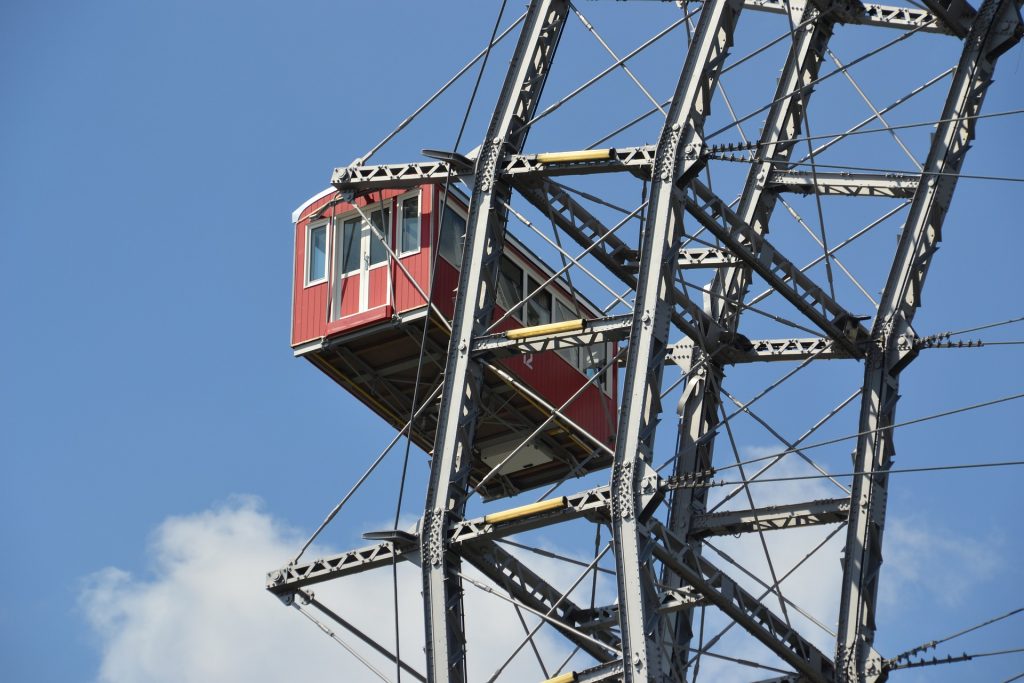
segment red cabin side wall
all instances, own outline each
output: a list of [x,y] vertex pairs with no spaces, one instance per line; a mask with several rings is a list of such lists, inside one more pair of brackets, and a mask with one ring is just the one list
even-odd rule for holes
[[304,288],[305,272],[306,230],[308,223],[308,217],[328,203],[334,195],[328,194],[305,209],[295,225],[295,241],[293,279],[292,336],[290,343],[294,346],[324,336],[326,330],[328,286],[327,282]]
[[[497,361],[555,407],[559,408],[587,381],[586,377],[555,351],[523,356],[514,356]],[[612,436],[615,432],[617,415],[614,397],[617,393],[617,375],[612,371],[612,394],[608,395],[595,385],[590,386],[563,411],[569,418],[603,442],[611,445]],[[454,314],[454,297],[459,281],[459,271],[442,257],[437,259],[438,266],[433,301],[449,320]],[[496,333],[522,327],[522,323],[510,316],[496,328]],[[495,306],[493,320],[500,318],[506,311],[499,306]],[[530,268],[534,275],[541,278],[542,282],[547,279],[540,271]],[[512,246],[506,245],[507,249],[522,257]]]

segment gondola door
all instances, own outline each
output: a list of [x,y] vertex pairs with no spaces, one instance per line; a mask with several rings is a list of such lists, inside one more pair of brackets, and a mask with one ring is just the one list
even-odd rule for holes
[[390,242],[392,229],[390,207],[374,209],[369,215],[376,231],[358,214],[337,218],[334,229],[334,289],[332,299],[332,320],[359,314],[390,303],[390,275],[386,266],[389,260],[388,251],[375,232],[382,234]]

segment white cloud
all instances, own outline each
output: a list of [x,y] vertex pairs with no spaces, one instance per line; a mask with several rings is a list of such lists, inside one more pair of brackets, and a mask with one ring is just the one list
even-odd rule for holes
[[973,538],[964,533],[952,534],[941,532],[921,518],[889,519],[886,526],[883,573],[880,585],[880,601],[891,606],[905,603],[915,593],[926,592],[928,600],[936,600],[948,607],[954,607],[963,603],[972,590],[979,590],[984,581],[993,578],[1003,567],[1000,552],[1001,540],[993,534],[984,539]]
[[[102,683],[201,683],[240,680],[255,683],[331,678],[357,683],[380,680],[311,624],[264,591],[265,571],[281,565],[300,544],[299,534],[276,523],[253,498],[240,498],[220,507],[193,515],[167,518],[156,531],[149,548],[152,574],[142,579],[110,566],[88,577],[80,599],[82,610],[101,643],[101,667],[95,678]],[[394,645],[391,571],[385,568],[317,586],[317,598],[389,648]],[[469,664],[472,679],[488,676],[525,634],[511,606],[470,586],[466,587],[467,630],[471,639]],[[424,667],[419,574],[415,566],[400,563],[402,657],[421,672]],[[542,680],[531,651],[526,647],[499,680]],[[574,571],[561,563],[532,557],[530,563],[557,585],[567,586]],[[559,662],[570,650],[545,629],[536,639],[547,663]],[[338,626],[336,633],[355,647],[392,680],[395,667]],[[531,628],[537,618],[525,615]]]

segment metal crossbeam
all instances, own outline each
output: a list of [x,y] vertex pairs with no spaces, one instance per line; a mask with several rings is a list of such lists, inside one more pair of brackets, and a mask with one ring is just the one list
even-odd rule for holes
[[768,507],[750,510],[729,511],[703,515],[694,519],[690,527],[690,536],[697,537],[735,534],[786,529],[821,524],[838,523],[846,520],[849,515],[850,503],[848,498],[842,498]]
[[443,161],[420,162],[376,165],[357,165],[335,168],[331,178],[331,184],[338,190],[364,191],[375,189],[411,188],[429,182],[442,183],[451,178],[469,177],[473,174],[465,169],[457,169],[453,165]]
[[614,148],[603,150],[587,150],[512,156],[501,169],[502,175],[509,179],[536,177],[553,177],[567,175],[585,175],[597,173],[627,172],[647,177],[654,161],[655,146],[647,145],[638,147]]
[[709,247],[707,248],[688,248],[680,249],[677,268],[681,270],[703,268],[716,268],[724,266],[734,266],[740,263],[739,259],[728,250]]
[[[943,22],[939,21],[930,11],[913,7],[904,7],[865,3],[860,11],[845,18],[844,23],[874,26],[904,30],[916,30],[923,32],[955,35]],[[790,2],[783,0],[745,0],[745,7],[752,10],[781,14],[789,13],[791,7],[793,12],[799,14],[807,4],[801,0]]]
[[[759,362],[790,361],[804,361],[812,358],[823,360],[852,358],[830,338],[792,338],[790,339],[769,339],[751,340],[749,348],[743,350],[731,349],[719,356],[720,363],[733,364]],[[688,339],[671,345],[668,350],[668,359],[673,362],[683,364],[688,369],[696,347]]]
[[375,545],[296,565],[289,565],[269,573],[267,580],[267,589],[277,595],[285,595],[293,593],[302,587],[362,572],[371,569],[390,565],[394,559],[408,559],[409,553],[415,551],[396,547],[390,542],[383,542]]
[[504,333],[487,335],[474,340],[471,349],[473,354],[490,353],[534,353],[617,341],[627,337],[632,318],[625,315],[596,320],[587,321],[584,330],[576,332],[566,332],[542,335],[535,337],[508,339]]
[[923,180],[914,196],[872,330],[873,349],[866,365],[854,469],[873,474],[854,478],[851,494],[852,505],[844,555],[836,660],[842,683],[870,683],[882,677],[873,648],[879,572],[881,568],[889,470],[895,450],[892,431],[899,392],[899,373],[915,357],[906,341],[914,337],[912,325],[928,270],[938,245],[946,212],[974,132],[978,114],[992,79],[997,58],[1021,39],[1020,0],[986,0],[973,22],[958,65],[922,173]]
[[701,204],[677,190],[677,197],[690,214],[696,217],[701,224],[728,246],[731,251],[849,353],[856,358],[864,355],[858,343],[870,335],[855,317],[819,287],[792,262],[771,245],[764,237],[733,212],[727,204],[699,181],[694,181],[695,194],[705,203]]
[[430,683],[466,683],[465,646],[460,556],[448,548],[449,529],[464,513],[482,386],[483,364],[468,352],[473,339],[482,335],[490,324],[495,298],[494,284],[503,249],[510,189],[495,173],[508,154],[520,154],[529,128],[525,125],[536,111],[569,9],[568,0],[533,0],[528,7],[518,42],[476,162],[461,271],[453,320],[421,534],[423,593],[425,613],[427,676]]
[[812,194],[857,197],[870,196],[892,198],[911,198],[918,187],[919,177],[915,175],[891,174],[839,173],[792,171],[775,171],[768,177],[768,189],[775,192],[793,192],[801,194]]

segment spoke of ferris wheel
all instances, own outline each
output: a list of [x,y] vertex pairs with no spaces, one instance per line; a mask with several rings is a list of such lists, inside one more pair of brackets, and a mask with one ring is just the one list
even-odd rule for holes
[[[892,431],[899,428],[947,417],[954,415],[997,405],[1024,398],[1024,393],[1018,393],[980,402],[887,425],[887,426],[850,433],[840,436],[819,441],[803,446],[804,450],[816,449],[869,435]],[[743,461],[743,465],[775,459],[793,452],[793,449],[787,449],[779,452],[753,458]],[[736,467],[736,465],[727,465],[717,468],[719,472]],[[838,474],[834,476],[852,476]]]
[[876,310],[878,305],[868,292],[846,267],[835,257],[832,255],[836,249],[829,250],[795,209],[784,197],[779,196],[778,199],[797,222],[808,234],[822,250],[822,254],[818,261],[831,258],[831,261],[835,263],[860,292],[866,297]]
[[539,503],[551,496],[551,494],[559,488],[569,479],[578,474],[586,465],[591,460],[598,455],[599,449],[594,449],[589,455],[564,474],[561,478],[539,496],[535,502]]
[[[841,133],[820,134],[808,137],[812,140],[831,138],[830,144],[841,138],[900,130],[928,127],[932,127],[945,123],[996,118],[1024,114],[1024,108],[983,114],[967,115],[951,118],[903,124],[897,124],[886,127],[880,127],[863,130],[858,129],[874,118],[870,117],[853,128]],[[941,74],[936,78],[941,78],[952,73],[955,69],[951,68]],[[805,138],[793,138],[794,142]],[[920,87],[922,88],[934,82],[930,82]],[[896,102],[900,103],[906,99]],[[886,113],[887,109],[881,112]]]
[[987,324],[960,330],[941,333],[945,336],[956,336],[969,333],[993,328],[1024,321],[1024,316],[1021,316],[999,322]]
[[[547,181],[552,185],[567,192],[571,193],[595,203],[608,207],[624,215],[633,215],[633,212],[625,208],[619,206],[597,196],[567,185],[552,178]],[[635,217],[639,220],[639,216]]]
[[753,304],[740,301],[734,296],[717,293],[710,289],[686,282],[681,275],[678,279],[686,289],[692,289],[722,301],[729,302],[743,310],[748,310],[754,313],[772,320],[779,323],[807,333],[813,336],[820,336],[820,331],[800,324],[782,316],[764,310],[754,306]]
[[[844,75],[870,109],[872,111],[873,117],[879,121],[885,129],[887,129],[897,145],[901,148],[906,155],[915,166],[919,172],[923,170],[923,166],[911,152],[896,132],[890,126],[882,114],[871,101],[849,71],[845,71]],[[838,66],[843,67],[842,63],[831,48],[826,48],[827,52],[830,57]],[[809,155],[813,157],[813,149]],[[807,137],[811,136],[810,130]]]
[[553,103],[518,128],[516,132],[523,130],[549,115],[599,81],[629,60],[648,48],[683,23],[691,16],[700,11],[698,9],[678,19],[643,43],[625,56],[619,59],[584,83],[557,101]]
[[770,594],[778,598],[780,602],[784,602],[809,621],[834,638],[837,634],[806,610],[802,608],[791,600],[783,596],[778,585],[769,584],[745,567],[734,558],[720,548],[705,540],[703,544],[710,548],[727,563],[735,567],[765,590],[765,595]]
[[379,678],[386,683],[391,683],[390,679],[367,660],[354,648],[341,638],[325,624],[302,608],[296,601],[293,605],[297,611],[318,627],[323,632],[340,645],[362,664]]
[[482,50],[464,66],[411,114],[379,142],[360,158],[360,163],[365,164],[373,155],[411,123],[423,111],[428,107],[471,68],[486,55],[488,51],[496,45],[524,20],[526,13],[524,12],[503,31],[486,47]]
[[566,599],[595,568],[600,560],[613,546],[609,541],[584,570],[573,582],[568,589],[561,593],[545,614],[531,608],[512,598],[504,596],[485,586],[470,579],[460,572],[461,576],[483,590],[491,593],[513,604],[518,605],[540,617],[541,621],[529,632],[524,640],[517,646],[509,657],[486,680],[491,683],[499,677],[505,668],[509,665],[528,642],[532,642],[536,634],[544,624],[549,622],[574,633],[598,645],[602,648],[612,651],[608,644],[593,638],[563,623],[553,620],[550,616],[562,601]]
[[[780,582],[784,582],[787,579],[798,569],[826,545],[833,538],[846,527],[846,522],[842,522],[832,529],[829,534],[812,549],[807,553],[780,578]],[[731,620],[727,625],[714,636],[700,649],[695,653],[694,657],[689,660],[687,666],[691,666],[698,657],[707,649],[713,647],[737,623]],[[770,594],[772,590],[765,590],[762,594],[758,596],[758,600],[762,600]]]
[[530,646],[541,669],[546,680],[551,677],[533,638],[529,637],[530,633],[530,629],[526,622],[521,609],[518,605],[513,605],[515,611],[517,615],[524,632],[528,637]]
[[[720,427],[742,413],[751,405],[762,399],[816,359],[823,352],[823,348],[805,359],[795,367],[777,379],[756,395],[745,404],[740,404],[738,410],[725,417],[716,426]],[[674,455],[657,467],[655,471],[659,472],[676,460],[683,457],[702,443],[696,442],[689,445],[688,449]],[[713,436],[714,432],[708,432],[705,438]]]
[[439,381],[437,385],[426,399],[419,406],[411,419],[400,429],[389,443],[361,476],[353,486],[332,510],[302,546],[292,562],[296,563],[319,535],[336,516],[344,506],[405,434],[406,430],[410,430],[414,421],[423,410],[427,408],[440,393],[443,386],[443,381]]
[[[792,626],[779,580],[768,548],[763,529],[758,527],[757,531],[759,539],[771,577],[772,585],[777,587],[776,590],[782,615],[788,625]],[[731,450],[738,465],[741,461],[731,426],[728,421],[723,421]],[[757,509],[751,490],[748,486],[744,491],[751,510]],[[743,468],[740,464],[739,468],[741,479],[747,479]],[[719,411],[722,417],[725,417],[724,405],[719,404]]]
[[778,97],[756,110],[742,117],[736,122],[727,125],[705,136],[705,140],[709,140],[769,109],[776,103],[793,96],[855,66],[860,63],[898,44],[914,35],[922,29],[923,25],[909,30],[899,35],[894,39],[877,48],[871,50],[850,62],[843,67],[838,68],[801,85],[798,89]]
[[708,651],[704,651],[702,655],[713,658],[728,661],[751,668],[762,669],[782,674],[790,674],[793,672],[782,669],[750,660],[742,659],[726,655]]
[[[546,290],[547,286],[553,282],[569,268],[563,267],[553,274],[519,302],[512,306],[486,329],[484,334],[489,334],[499,325],[520,309],[537,294]],[[595,240],[571,260],[577,261],[588,254],[623,227],[632,217],[642,211],[647,202],[645,201],[632,212]]]
[[[831,253],[835,253],[865,234],[911,204],[911,200],[907,200],[891,209],[877,219],[855,233],[831,249]],[[769,288],[751,299],[749,303],[754,304],[758,303],[777,291],[773,288]],[[819,256],[801,268],[799,272],[805,272],[823,260],[823,256]]]
[[570,8],[575,14],[584,26],[595,38],[643,93],[651,103],[661,111],[663,115],[667,115],[665,111],[629,68],[608,45],[605,41],[599,34],[591,22],[586,19],[574,4],[570,4]]
[[576,645],[570,653],[566,657],[555,671],[553,677],[559,676],[568,664],[572,659],[581,649],[580,645]]
[[[617,298],[617,302],[630,308],[630,304],[623,298],[619,297],[615,290],[608,285],[579,261],[537,227],[528,219],[503,200],[502,205],[510,212],[525,226],[529,228],[557,251],[563,260],[563,271],[568,275],[570,268],[564,265],[564,259],[568,260],[572,265],[578,268],[613,296]],[[575,292],[575,288],[571,287],[570,282],[570,289]]]
[[[799,456],[809,465],[847,494],[851,491],[836,479],[828,472],[820,466],[811,458],[798,449],[786,439],[765,420],[759,416],[747,406],[740,409],[761,425],[767,431],[780,442]],[[735,405],[740,406],[740,402],[727,391],[723,388],[723,392]],[[737,466],[742,468],[742,463],[737,461]],[[746,477],[741,477],[742,480],[746,481]]]
[[[786,453],[778,456],[767,463],[759,470],[727,494],[717,503],[708,510],[708,514],[715,512],[730,500],[741,492],[747,484],[756,480],[780,461],[790,452],[800,453],[799,446],[803,442],[851,403],[862,393],[859,388],[827,413],[793,442],[793,447]],[[847,494],[851,493],[848,488],[839,482],[834,482]]]
[[[661,108],[653,108],[633,119],[627,123],[614,130],[585,148],[589,150],[595,148],[619,134],[629,129],[645,120],[659,111]],[[728,65],[722,68],[722,75],[770,48],[789,37],[791,34],[787,31],[763,45]],[[671,100],[665,100],[660,106],[666,106],[670,104]],[[801,27],[809,22],[801,22]]]
[[[513,541],[507,538],[497,538],[494,542],[514,547],[548,558],[557,560],[582,567],[588,567],[588,564],[576,559],[534,546]],[[597,566],[595,571],[610,575],[614,575],[614,571],[603,567]]]

